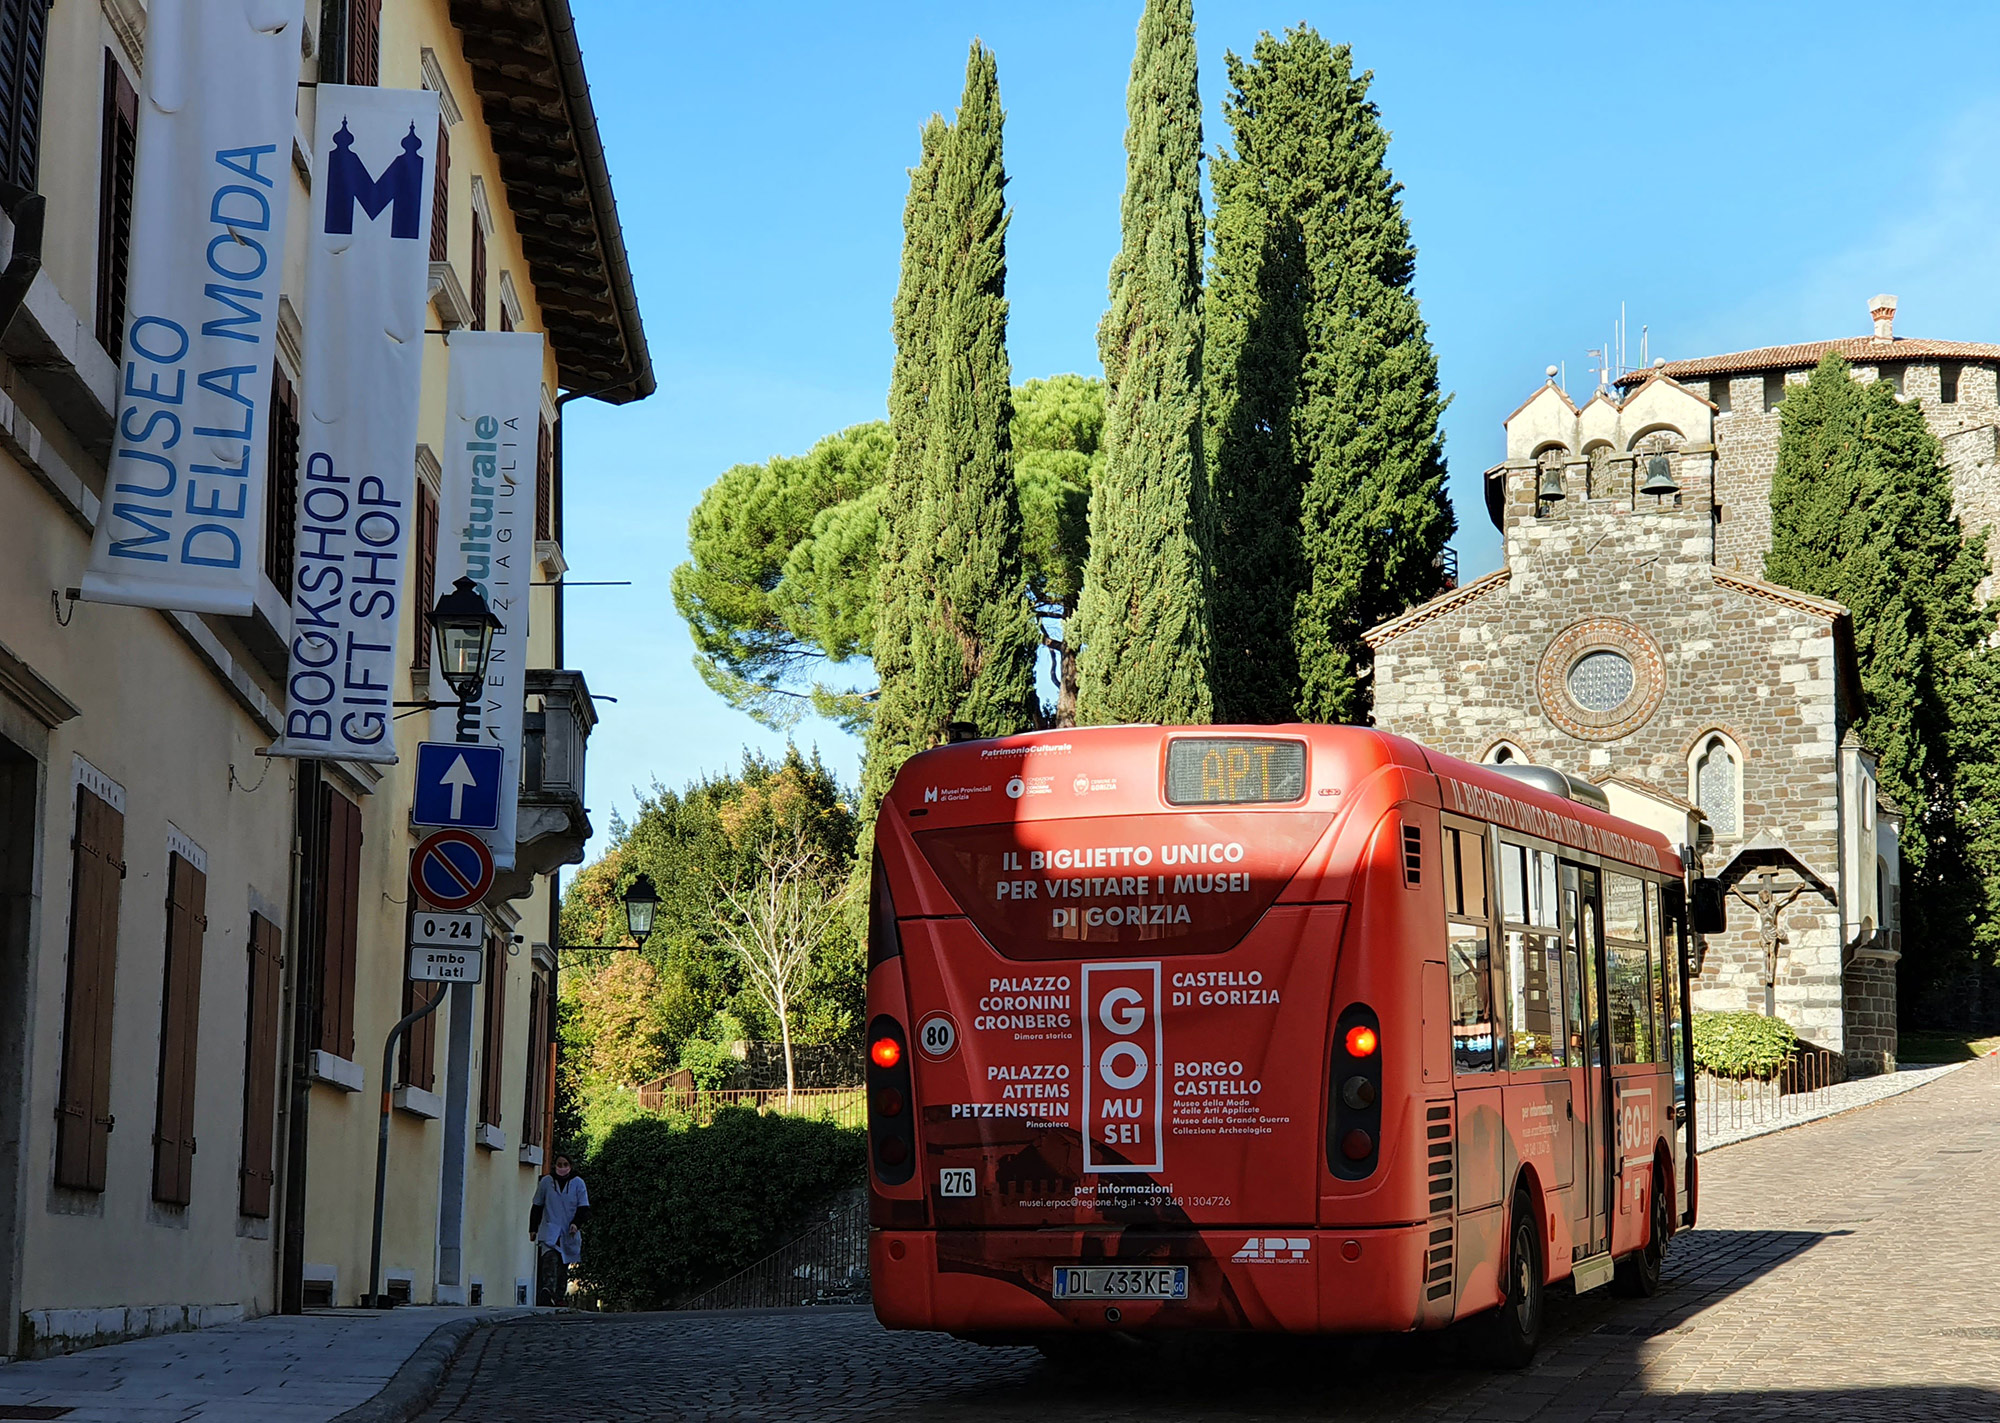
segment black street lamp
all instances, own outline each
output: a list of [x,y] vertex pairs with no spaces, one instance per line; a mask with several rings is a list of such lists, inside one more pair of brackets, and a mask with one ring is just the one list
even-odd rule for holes
[[558,947],[565,950],[610,951],[633,951],[642,948],[651,931],[658,900],[656,889],[649,876],[642,872],[629,885],[622,899],[625,912],[628,935],[637,943],[612,945],[563,944]]
[[469,577],[459,577],[450,592],[441,596],[429,616],[441,656],[441,674],[462,703],[474,701],[484,686],[494,634],[503,627]]
[[650,934],[658,899],[654,885],[648,876],[642,872],[634,880],[623,897],[629,935],[642,947]]

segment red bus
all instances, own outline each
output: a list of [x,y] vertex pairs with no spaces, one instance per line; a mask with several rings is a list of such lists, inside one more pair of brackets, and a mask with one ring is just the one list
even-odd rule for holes
[[1549,1285],[1653,1292],[1669,1235],[1695,1222],[1696,1168],[1688,1078],[1687,883],[1678,851],[1657,833],[1611,815],[1602,790],[1548,768],[1474,765],[1364,727],[1123,727],[1048,732],[944,746],[907,762],[877,823],[869,937],[868,1064],[873,1299],[883,1324],[1071,1353],[1093,1333],[1186,1330],[1317,1332],[1430,1330],[1476,1316],[1489,1358],[1516,1367],[1533,1355]]

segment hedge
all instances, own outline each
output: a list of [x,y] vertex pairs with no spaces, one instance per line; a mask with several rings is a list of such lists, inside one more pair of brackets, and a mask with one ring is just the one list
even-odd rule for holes
[[1693,1054],[1697,1068],[1717,1076],[1733,1078],[1772,1078],[1793,1052],[1799,1040],[1794,1030],[1780,1019],[1749,1012],[1696,1012],[1693,1017]]
[[616,1125],[583,1166],[593,1205],[581,1270],[585,1282],[609,1308],[661,1309],[748,1266],[789,1240],[808,1213],[831,1196],[864,1181],[865,1133],[821,1121],[729,1108],[718,1112],[710,1126],[690,1126],[653,1116]]

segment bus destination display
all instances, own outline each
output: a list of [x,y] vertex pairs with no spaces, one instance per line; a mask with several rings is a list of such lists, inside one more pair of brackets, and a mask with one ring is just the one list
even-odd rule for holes
[[1177,738],[1168,744],[1165,799],[1173,805],[1279,803],[1297,801],[1305,795],[1306,751],[1303,742],[1291,740],[1239,738]]

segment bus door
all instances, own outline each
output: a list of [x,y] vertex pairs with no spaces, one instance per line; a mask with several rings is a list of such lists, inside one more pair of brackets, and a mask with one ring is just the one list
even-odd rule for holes
[[1609,1081],[1601,990],[1601,896],[1598,870],[1564,861],[1561,866],[1566,987],[1570,998],[1572,1098],[1576,1120],[1572,1138],[1573,1163],[1572,1222],[1573,1257],[1598,1255],[1609,1249],[1609,1206],[1611,1194]]
[[1684,1218],[1691,1199],[1694,1149],[1689,1055],[1691,1030],[1689,1026],[1690,953],[1684,895],[1679,885],[1666,885],[1660,890],[1663,925],[1662,942],[1667,956],[1662,968],[1667,994],[1668,1043],[1673,1073],[1674,1131],[1670,1133],[1673,1149],[1676,1215]]

